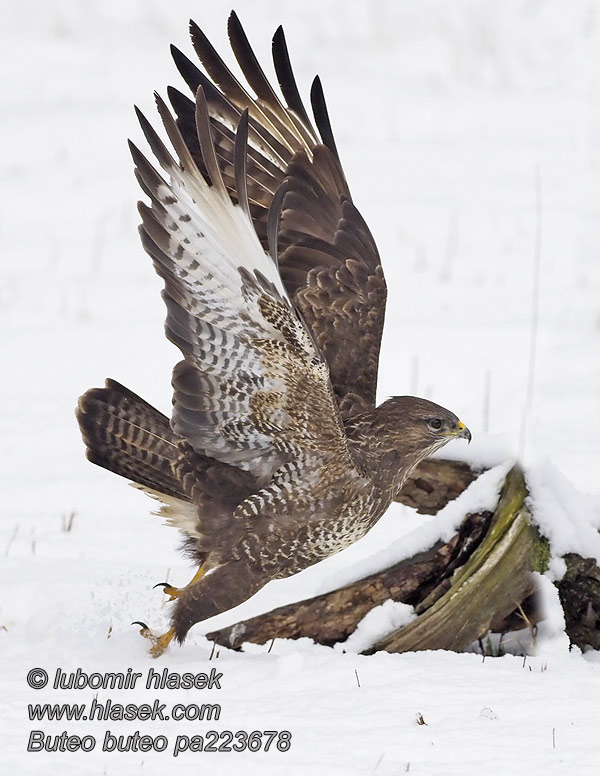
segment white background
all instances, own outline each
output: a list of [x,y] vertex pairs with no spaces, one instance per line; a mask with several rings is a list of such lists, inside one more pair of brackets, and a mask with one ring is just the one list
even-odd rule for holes
[[[323,80],[333,128],[355,202],[370,225],[380,248],[390,291],[381,364],[379,397],[414,392],[452,408],[474,433],[471,459],[520,457],[536,484],[541,516],[564,549],[582,549],[582,530],[570,541],[570,524],[598,525],[600,402],[600,9],[594,1],[457,2],[256,0],[235,6],[260,59],[268,67],[271,33],[283,22],[301,91],[305,94],[316,71]],[[33,665],[92,671],[151,666],[131,620],[143,619],[159,629],[167,623],[168,609],[153,584],[166,578],[183,584],[191,574],[176,550],[177,535],[148,514],[153,505],[122,480],[87,463],[73,413],[78,395],[110,375],[168,413],[171,370],[179,354],[164,338],[160,283],[138,243],[136,201],[139,197],[125,138],[143,143],[131,104],[153,116],[152,90],[182,84],[167,52],[171,41],[191,55],[186,20],[193,15],[229,62],[225,25],[230,3],[179,0],[2,2],[0,289],[2,452],[0,650],[5,691],[0,697],[5,741],[0,752],[15,772],[152,773],[174,767],[169,754],[27,754],[27,703],[91,699],[92,692],[33,692],[24,680]],[[289,727],[295,736],[288,754],[189,755],[176,761],[182,771],[341,774],[433,773],[597,773],[598,665],[593,655],[569,655],[559,634],[547,656],[495,659],[439,653],[361,658],[292,642],[219,657],[224,677],[222,729]],[[269,587],[229,621],[295,598],[303,598],[355,573],[358,562],[428,522],[397,506],[362,544],[295,578]],[[210,651],[199,626],[161,661],[173,670],[205,670]],[[116,723],[119,732],[161,732],[174,739],[183,723]],[[48,732],[91,732],[80,723],[43,723]],[[121,702],[142,702],[151,696],[121,693]],[[466,452],[458,442],[448,452],[459,457]],[[428,725],[416,726],[415,713],[422,712]]]

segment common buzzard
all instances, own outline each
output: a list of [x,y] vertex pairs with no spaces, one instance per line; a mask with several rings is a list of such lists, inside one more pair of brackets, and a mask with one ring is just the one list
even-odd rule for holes
[[139,110],[141,128],[163,174],[131,143],[137,179],[151,204],[139,203],[141,240],[164,284],[163,297],[167,308],[166,335],[184,355],[173,371],[173,406],[171,420],[113,379],[81,397],[77,414],[90,461],[129,479],[162,502],[161,513],[186,536],[186,548],[200,568],[189,585],[178,589],[162,582],[175,604],[171,629],[154,639],[153,654],[160,654],[174,636],[181,643],[192,625],[244,602],[271,579],[287,577],[357,541],[380,519],[414,466],[455,437],[470,439],[470,432],[452,412],[421,398],[399,396],[375,405],[378,360],[387,292],[377,247],[353,201],[338,156],[319,79],[315,77],[310,96],[316,130],[299,95],[281,26],[273,36],[273,59],[283,101],[266,78],[234,12],[227,23],[232,49],[253,95],[233,75],[197,25],[191,21],[191,40],[205,72],[172,46],[174,60],[194,99],[171,87],[167,92],[175,117],[158,94],[155,100],[175,157]]

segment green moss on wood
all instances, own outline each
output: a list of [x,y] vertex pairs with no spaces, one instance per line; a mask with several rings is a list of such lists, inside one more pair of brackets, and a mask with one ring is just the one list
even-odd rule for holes
[[538,558],[540,539],[526,504],[528,494],[522,469],[517,463],[507,474],[494,515],[486,536],[467,562],[455,572],[450,589],[413,622],[382,640],[372,651],[379,649],[395,652],[428,649],[461,649],[485,633],[489,628],[491,623],[509,615],[535,588],[531,572],[536,562],[543,566],[543,557]]
[[532,560],[533,570],[542,574],[548,571],[551,554],[549,543],[546,538],[540,535],[536,529],[532,549]]

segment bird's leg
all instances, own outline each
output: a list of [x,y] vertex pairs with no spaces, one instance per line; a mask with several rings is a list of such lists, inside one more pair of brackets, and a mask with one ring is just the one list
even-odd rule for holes
[[[137,621],[131,624],[137,624],[141,626],[140,634],[145,638],[152,642],[152,646],[149,651],[149,654],[154,657],[160,656],[166,649],[176,634],[175,628],[171,628],[163,634],[159,636],[153,633],[145,623]],[[162,586],[165,593],[169,596],[169,600],[171,601],[181,597],[185,591],[201,579],[204,575],[202,564],[192,579],[184,588],[177,588],[167,583],[159,583],[154,587]]]
[[151,641],[153,645],[149,650],[149,654],[154,657],[158,657],[163,653],[175,636],[175,629],[171,628],[166,632],[160,636],[153,634],[146,624],[139,621],[131,624],[138,624],[142,626],[140,632],[143,637]]
[[183,591],[190,587],[200,580],[204,575],[203,565],[201,565],[192,579],[184,588],[177,588],[165,582],[161,583],[157,583],[154,587],[162,586],[165,594],[169,595],[169,601],[175,600],[183,595]]

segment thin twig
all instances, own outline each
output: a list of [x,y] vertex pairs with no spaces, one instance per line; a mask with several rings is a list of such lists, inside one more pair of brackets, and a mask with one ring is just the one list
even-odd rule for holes
[[63,532],[71,532],[76,514],[76,511],[71,511],[68,517],[64,512],[62,515],[62,528]]
[[19,527],[18,522],[14,527],[12,534],[10,536],[4,553],[5,557],[8,557],[11,547],[15,540],[18,533]]
[[536,164],[534,169],[535,189],[535,210],[536,218],[534,244],[531,313],[529,363],[525,404],[521,427],[521,435],[519,447],[520,457],[524,458],[529,417],[533,406],[539,318],[539,300],[541,257],[542,227],[542,194],[540,165]]

